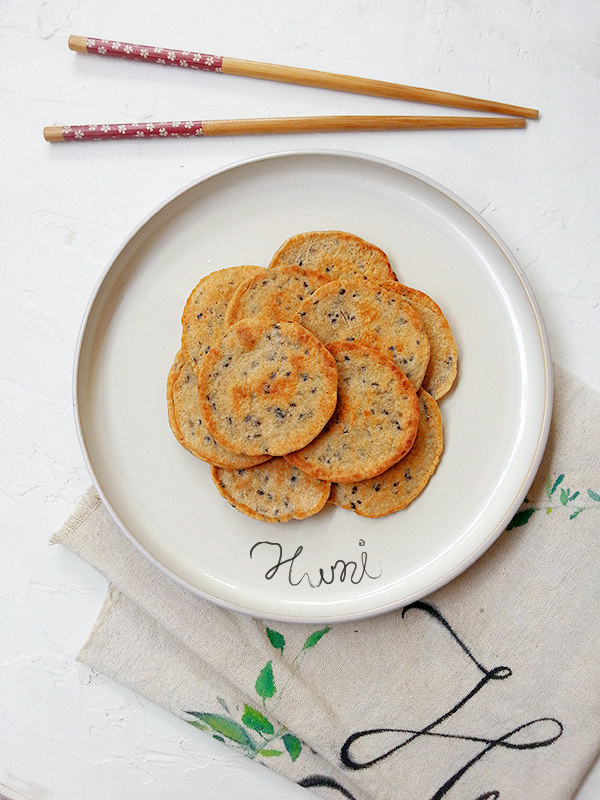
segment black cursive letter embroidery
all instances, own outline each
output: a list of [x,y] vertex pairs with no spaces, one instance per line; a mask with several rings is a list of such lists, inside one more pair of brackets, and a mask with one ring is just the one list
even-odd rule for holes
[[355,800],[354,796],[340,784],[336,781],[326,776],[317,775],[313,775],[298,781],[298,785],[305,788],[315,788],[322,787],[334,789],[339,792],[342,796],[348,800]]
[[[421,602],[416,602],[406,607],[402,613],[403,618],[408,611],[415,609],[421,610],[440,622],[467,656],[477,667],[483,675],[473,689],[460,699],[447,711],[422,729],[418,730],[403,728],[379,728],[362,731],[351,735],[342,746],[340,756],[343,764],[353,770],[362,770],[384,760],[423,736],[435,737],[441,740],[461,740],[483,744],[482,749],[450,776],[431,798],[431,800],[440,800],[474,764],[497,747],[513,750],[534,749],[551,745],[560,737],[563,731],[563,725],[556,719],[549,717],[535,719],[520,725],[497,738],[491,739],[482,736],[440,733],[435,728],[458,712],[463,707],[488,684],[495,680],[504,680],[512,675],[510,668],[501,665],[488,670],[477,660],[440,613],[431,605]],[[394,747],[367,761],[359,761],[351,755],[351,747],[360,739],[398,732],[403,740]],[[514,741],[522,731],[528,731],[531,737],[529,741]],[[483,794],[479,798],[499,798],[499,793],[495,790]]]

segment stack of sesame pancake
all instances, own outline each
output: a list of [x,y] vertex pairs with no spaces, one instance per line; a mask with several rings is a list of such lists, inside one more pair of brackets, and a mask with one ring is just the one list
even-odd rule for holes
[[190,454],[210,464],[212,478],[220,494],[242,513],[267,522],[282,522],[316,515],[328,501],[366,517],[380,517],[405,508],[422,492],[438,465],[443,447],[442,419],[436,402],[451,389],[457,374],[457,349],[447,321],[438,305],[426,293],[400,284],[384,251],[349,232],[315,231],[292,236],[278,249],[268,267],[236,266],[210,273],[192,290],[182,314],[182,341],[166,381],[169,423],[176,438]]

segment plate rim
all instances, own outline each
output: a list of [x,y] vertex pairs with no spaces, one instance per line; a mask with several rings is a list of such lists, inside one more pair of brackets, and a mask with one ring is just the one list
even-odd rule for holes
[[[494,228],[472,207],[450,189],[427,175],[390,159],[356,151],[321,148],[282,150],[238,160],[212,170],[178,188],[146,214],[134,228],[129,230],[108,260],[91,293],[80,324],[74,358],[72,377],[72,400],[77,435],[84,460],[95,489],[115,524],[143,556],[160,572],[202,599],[233,612],[259,619],[302,624],[339,623],[379,616],[414,602],[445,586],[465,571],[484,554],[505,530],[508,523],[521,504],[536,475],[543,457],[549,436],[554,397],[553,386],[554,373],[548,336],[539,304],[523,270],[510,249]],[[421,181],[452,201],[480,225],[502,252],[519,280],[533,313],[540,341],[544,375],[544,411],[535,449],[525,476],[510,506],[497,525],[479,545],[459,563],[422,589],[398,600],[391,600],[372,608],[323,616],[263,613],[214,596],[183,579],[152,555],[120,519],[105,493],[95,472],[85,441],[79,405],[79,379],[83,346],[88,324],[98,296],[113,267],[126,248],[153,218],[178,198],[198,186],[220,175],[249,165],[299,156],[314,156],[352,159],[387,167]]]

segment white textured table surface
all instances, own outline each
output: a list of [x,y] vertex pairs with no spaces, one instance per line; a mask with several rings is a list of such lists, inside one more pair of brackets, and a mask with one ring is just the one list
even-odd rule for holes
[[[598,187],[600,171],[599,6],[596,0],[581,0],[573,6],[557,0],[430,0],[306,0],[301,4],[269,0],[172,1],[168,4],[111,0],[7,0],[0,10],[3,184],[0,220],[3,248],[0,295],[2,341],[0,422],[2,465],[0,501],[3,557],[0,561],[0,795],[51,800],[153,798],[302,798],[310,795],[74,661],[106,590],[103,579],[77,558],[46,543],[90,482],[78,445],[72,411],[71,384],[74,349],[85,306],[112,253],[135,225],[174,191],[207,172],[254,155],[290,149],[332,148],[382,156],[421,171],[458,194],[485,217],[516,254],[541,304],[555,360],[600,390],[600,206]],[[67,49],[68,33],[171,46],[360,75],[540,107],[541,119],[521,131],[366,133],[50,145],[40,135],[45,124],[344,113],[454,113],[447,110],[300,87],[76,55]],[[600,797],[600,769],[578,795],[581,800]]]

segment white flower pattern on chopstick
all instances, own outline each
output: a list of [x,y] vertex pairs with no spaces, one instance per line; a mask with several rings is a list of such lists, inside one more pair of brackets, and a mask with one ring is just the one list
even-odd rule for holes
[[202,121],[196,120],[184,121],[174,121],[159,123],[150,122],[80,125],[82,126],[63,126],[62,130],[63,140],[68,141],[89,139],[90,140],[121,139],[147,138],[156,136],[177,138],[203,135]]
[[184,68],[200,69],[208,71],[221,72],[223,57],[208,54],[132,44],[118,41],[86,39],[86,48],[88,52],[103,55],[118,55],[126,59],[141,60],[157,63],[163,65],[167,64]]

